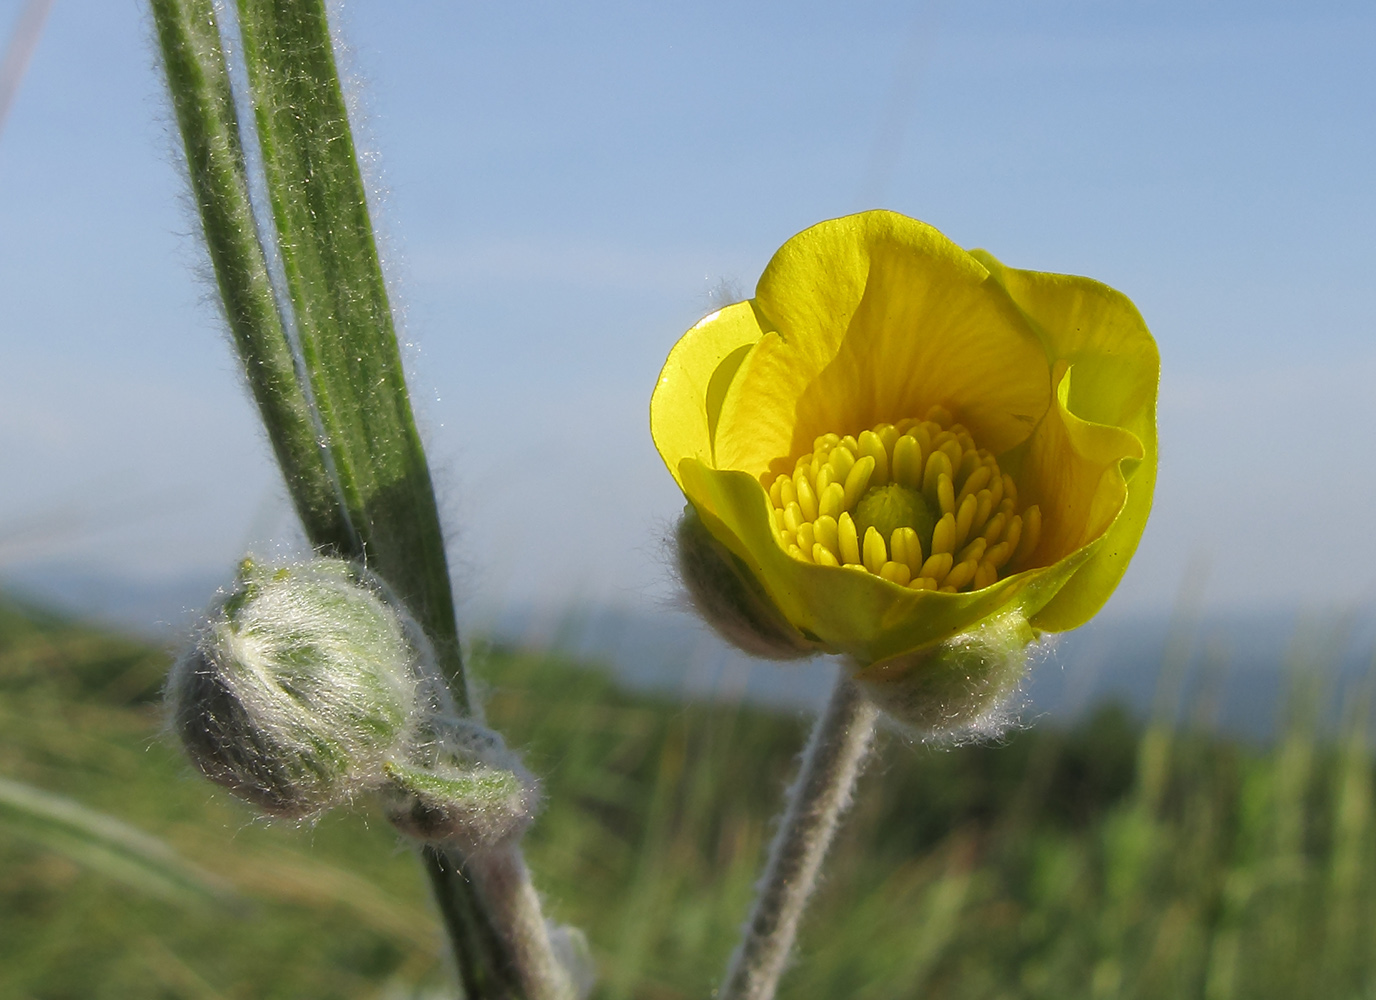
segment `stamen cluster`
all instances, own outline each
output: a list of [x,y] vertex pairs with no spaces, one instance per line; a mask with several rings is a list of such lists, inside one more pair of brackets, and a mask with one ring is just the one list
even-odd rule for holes
[[931,408],[925,419],[903,419],[896,424],[882,423],[855,436],[827,433],[815,439],[813,451],[798,457],[792,476],[779,474],[769,487],[776,535],[783,549],[801,561],[865,571],[914,590],[935,590],[951,593],[984,588],[998,581],[1000,573],[1016,570],[1037,547],[1042,516],[1037,504],[1018,511],[1016,484],[986,449],[977,448],[969,431],[940,406]]

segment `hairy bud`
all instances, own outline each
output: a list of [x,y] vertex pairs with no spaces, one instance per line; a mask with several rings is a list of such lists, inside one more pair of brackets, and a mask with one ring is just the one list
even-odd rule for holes
[[699,615],[727,641],[748,654],[762,658],[780,660],[812,656],[821,650],[820,644],[811,640],[786,620],[756,578],[734,553],[712,536],[692,505],[686,507],[674,533],[680,577]]
[[200,772],[271,815],[294,818],[311,816],[387,781],[388,766],[405,757],[424,702],[435,699],[427,644],[418,627],[386,595],[383,586],[363,570],[341,559],[317,558],[303,564],[271,568],[245,559],[236,582],[200,626],[193,646],[174,666],[165,692],[173,727]]
[[1011,613],[984,622],[970,632],[935,645],[873,664],[857,673],[856,680],[871,701],[897,723],[925,739],[952,739],[964,734],[982,734],[1002,728],[1003,710],[1024,676],[1028,647],[1036,635],[1021,614]]

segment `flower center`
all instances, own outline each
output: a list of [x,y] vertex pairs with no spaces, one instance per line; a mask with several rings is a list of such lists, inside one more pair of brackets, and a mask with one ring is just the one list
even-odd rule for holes
[[880,486],[871,486],[857,503],[852,515],[858,534],[862,539],[873,526],[882,538],[891,538],[895,530],[904,527],[913,528],[920,539],[930,540],[937,521],[931,506],[921,492],[897,483],[891,483]]
[[798,458],[793,476],[779,475],[769,488],[777,536],[783,548],[796,559],[821,565],[842,566],[874,574],[909,589],[951,592],[985,588],[1022,564],[1037,546],[1042,516],[1037,505],[1018,511],[1016,485],[987,450],[977,448],[969,432],[941,407],[933,407],[924,420],[907,419],[861,432],[858,437],[825,434],[816,439],[813,451]]

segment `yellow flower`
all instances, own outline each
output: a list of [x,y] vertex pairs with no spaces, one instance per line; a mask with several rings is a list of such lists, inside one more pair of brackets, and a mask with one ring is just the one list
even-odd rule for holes
[[870,212],[818,224],[789,240],[765,268],[754,299],[721,309],[689,330],[669,354],[650,404],[655,445],[692,506],[687,521],[723,550],[740,579],[729,585],[757,594],[793,648],[847,654],[870,682],[911,670],[912,654],[979,633],[1009,617],[1026,633],[1072,629],[1089,619],[1110,596],[1135,549],[1150,510],[1157,460],[1155,413],[1159,360],[1156,345],[1136,309],[1124,295],[1090,279],[1006,268],[984,251],[966,252],[923,223],[890,212]]

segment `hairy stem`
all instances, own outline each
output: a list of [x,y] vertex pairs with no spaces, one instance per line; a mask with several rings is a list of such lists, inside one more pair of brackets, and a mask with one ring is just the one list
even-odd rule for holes
[[789,791],[786,809],[775,837],[753,909],[719,995],[720,1000],[772,1000],[795,939],[802,914],[815,886],[820,869],[841,817],[851,802],[853,790],[872,742],[877,711],[844,672],[840,673],[826,707],[814,726],[798,775]]
[[467,859],[465,869],[493,916],[495,924],[504,936],[504,951],[512,957],[514,969],[526,996],[543,1000],[574,1000],[576,993],[568,971],[563,967],[552,950],[549,933],[529,872],[519,848],[513,845],[482,852]]

